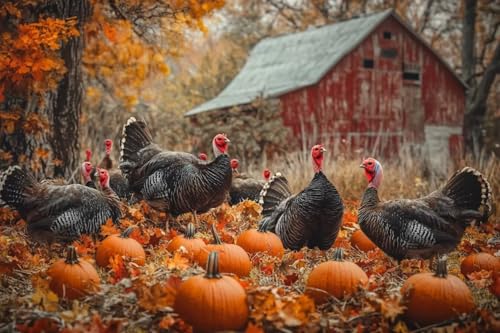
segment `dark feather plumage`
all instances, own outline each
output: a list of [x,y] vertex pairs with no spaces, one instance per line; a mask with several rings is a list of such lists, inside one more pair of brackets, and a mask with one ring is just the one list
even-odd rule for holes
[[260,181],[244,174],[238,174],[233,174],[233,178],[231,187],[229,193],[229,203],[232,205],[238,204],[240,202],[245,200],[249,200],[258,201],[261,191],[265,183],[264,181]]
[[336,238],[341,224],[343,212],[343,203],[336,189],[320,170],[314,176],[310,184],[302,191],[296,195],[292,195],[285,177],[279,175],[273,176],[263,189],[259,200],[263,205],[263,218],[261,222],[266,229],[275,232],[281,239],[286,248],[298,250],[304,246],[311,248],[317,247],[322,250],[330,249]]
[[195,212],[202,213],[223,203],[226,198],[232,179],[232,172],[227,154],[221,154],[212,161],[208,163],[199,159],[194,155],[182,152],[162,151],[153,143],[151,134],[145,123],[134,118],[130,118],[123,129],[120,164],[120,168],[127,179],[131,190],[141,195],[150,205],[158,210],[167,211],[174,216],[188,212]]
[[[483,220],[488,216],[490,208],[491,190],[487,181],[479,172],[471,168],[464,168],[451,177],[443,188],[421,198],[412,200],[405,199],[380,202],[376,187],[368,187],[364,194],[358,216],[360,226],[364,233],[387,254],[398,260],[409,258],[427,258],[452,251],[459,243],[466,227],[474,220],[479,221]],[[479,210],[484,207],[483,213]]]
[[0,177],[0,204],[5,204],[17,209],[27,223],[28,232],[38,240],[57,241],[72,241],[79,238],[83,234],[98,234],[102,225],[110,217],[115,223],[121,215],[119,201],[114,193],[96,190],[80,184],[58,185],[48,182],[38,182],[18,166],[14,166],[7,169]]

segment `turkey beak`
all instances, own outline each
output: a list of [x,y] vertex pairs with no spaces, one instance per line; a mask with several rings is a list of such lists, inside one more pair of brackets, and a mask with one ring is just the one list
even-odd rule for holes
[[363,164],[362,163],[359,167],[364,169],[367,167]]
[[228,143],[231,141],[227,138],[225,138],[225,142]]
[[328,151],[323,147],[321,147],[321,151],[324,152]]

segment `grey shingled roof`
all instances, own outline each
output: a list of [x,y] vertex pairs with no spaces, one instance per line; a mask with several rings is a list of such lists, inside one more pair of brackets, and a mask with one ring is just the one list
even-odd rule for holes
[[[315,84],[320,81],[323,76],[347,54],[360,44],[374,29],[388,17],[392,15],[413,33],[411,29],[395,15],[391,9],[379,13],[301,32],[263,39],[252,50],[245,65],[239,73],[219,95],[184,114],[189,117],[203,112],[250,103],[260,96],[266,98],[279,96],[297,89]],[[414,35],[423,41],[417,34]]]

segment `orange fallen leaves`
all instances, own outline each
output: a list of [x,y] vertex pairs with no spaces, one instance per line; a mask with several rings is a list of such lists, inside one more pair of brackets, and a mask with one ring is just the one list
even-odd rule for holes
[[252,303],[252,310],[250,316],[256,322],[272,322],[277,327],[281,326],[294,327],[300,326],[308,322],[316,310],[314,301],[306,295],[291,295],[286,293],[284,289],[280,288],[274,288],[262,287],[249,292],[250,305]]
[[120,234],[120,230],[116,227],[111,218],[108,218],[105,224],[101,226],[101,235],[103,236],[107,236],[115,234]]
[[[173,306],[178,289],[182,281],[181,278],[174,276],[170,276],[166,282],[156,283],[150,287],[143,284],[137,284],[135,289],[138,295],[138,305],[142,308],[153,313],[164,310]],[[170,326],[173,324],[169,319]]]
[[165,262],[167,269],[172,270],[183,270],[189,267],[190,265],[189,259],[184,256],[182,252],[182,249],[178,249],[174,254],[172,258],[168,257],[165,260]]

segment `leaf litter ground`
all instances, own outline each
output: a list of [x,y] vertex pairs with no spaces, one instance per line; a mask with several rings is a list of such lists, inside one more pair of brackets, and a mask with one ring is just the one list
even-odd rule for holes
[[[146,264],[142,267],[119,256],[113,258],[109,269],[98,268],[102,286],[98,293],[75,301],[62,300],[50,290],[46,271],[51,263],[64,255],[65,246],[54,244],[49,251],[48,246],[35,244],[26,238],[25,223],[14,211],[0,207],[0,332],[160,332],[189,332],[193,330],[172,310],[176,292],[182,280],[190,276],[204,273],[204,268],[192,263],[181,250],[170,254],[166,249],[169,240],[176,236],[193,219],[189,213],[169,222],[166,230],[167,215],[153,210],[146,204],[141,202],[125,209],[120,226],[115,226],[109,221],[102,227],[101,238],[117,233],[131,225],[139,226],[130,236],[143,244],[147,254]],[[434,326],[419,328],[404,321],[405,305],[399,290],[406,278],[416,273],[429,271],[428,262],[419,260],[404,260],[399,267],[379,249],[365,253],[352,247],[349,240],[352,233],[359,228],[357,224],[357,201],[348,201],[341,230],[334,246],[344,248],[346,259],[357,263],[369,276],[368,286],[349,299],[343,301],[331,298],[328,303],[318,307],[308,295],[305,286],[308,274],[315,266],[331,257],[333,250],[324,251],[304,249],[300,251],[286,251],[282,260],[262,254],[252,256],[253,268],[248,278],[236,278],[246,290],[251,313],[245,331],[254,333],[268,331],[293,332],[419,332],[435,330],[441,332],[477,332],[500,331],[499,301],[489,290],[492,280],[491,273],[482,271],[465,278],[460,272],[460,261],[465,255],[478,251],[494,253],[500,250],[498,239],[498,223],[493,222],[479,228],[469,227],[457,251],[450,254],[449,272],[465,280],[472,291],[478,309],[473,314]],[[250,201],[245,201],[235,206],[224,205],[198,217],[200,222],[196,236],[208,243],[212,239],[209,226],[214,222],[224,242],[233,242],[242,231],[256,226],[260,218],[260,205]],[[74,243],[81,258],[94,263],[96,245],[90,237],[85,237]]]

